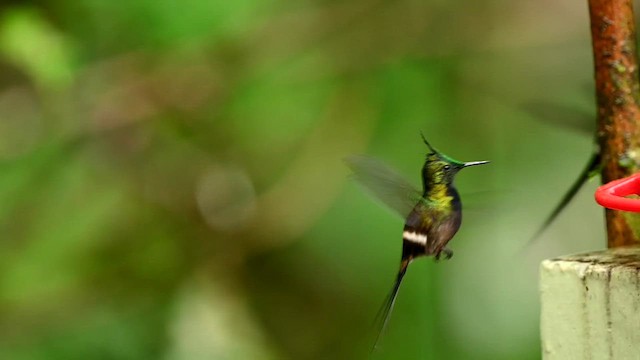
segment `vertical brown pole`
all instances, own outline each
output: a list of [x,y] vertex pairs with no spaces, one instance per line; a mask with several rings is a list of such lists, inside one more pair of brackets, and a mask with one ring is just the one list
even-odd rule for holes
[[[602,154],[603,165],[602,176],[603,183],[630,175],[640,169],[640,110],[635,25],[631,0],[589,0],[589,4],[595,71],[597,106],[597,136]],[[609,248],[640,244],[638,215],[611,210],[606,210],[606,218]]]

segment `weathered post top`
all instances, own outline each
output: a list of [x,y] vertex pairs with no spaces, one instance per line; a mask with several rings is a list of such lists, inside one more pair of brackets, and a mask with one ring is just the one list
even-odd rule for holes
[[640,248],[633,248],[620,248],[585,254],[564,256],[556,259],[544,261],[541,266],[541,297],[542,301],[541,316],[542,351],[544,360],[600,359],[623,360],[640,360]]

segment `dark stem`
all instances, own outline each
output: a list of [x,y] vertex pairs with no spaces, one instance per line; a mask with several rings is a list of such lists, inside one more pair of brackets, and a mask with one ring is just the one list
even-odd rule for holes
[[[635,24],[631,0],[589,0],[589,6],[595,71],[597,106],[597,139],[600,146],[603,164],[602,175],[603,183],[631,175],[640,169],[640,109]],[[609,248],[640,244],[637,233],[639,229],[634,229],[632,216],[619,211],[606,210],[606,219]]]

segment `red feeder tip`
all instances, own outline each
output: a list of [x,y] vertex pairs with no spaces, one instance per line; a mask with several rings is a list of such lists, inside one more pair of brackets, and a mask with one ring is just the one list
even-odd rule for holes
[[628,198],[629,195],[640,195],[640,173],[637,173],[628,177],[613,181],[599,187],[595,193],[595,200],[602,206],[610,209],[634,212],[640,212],[640,198]]

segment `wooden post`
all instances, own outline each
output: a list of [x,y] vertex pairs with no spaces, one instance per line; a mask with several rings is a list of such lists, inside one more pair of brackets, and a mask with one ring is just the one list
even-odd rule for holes
[[541,331],[543,360],[640,360],[640,247],[612,249],[594,253],[569,256],[544,261],[541,266]]
[[[609,249],[598,252],[561,257],[543,262],[540,269],[542,354],[544,360],[640,360],[640,246],[640,215],[636,213],[606,210],[606,220]],[[640,92],[636,46],[635,25],[631,0],[589,0],[596,83],[597,113],[597,136],[602,158],[602,179],[604,183],[628,176],[640,170]]]

